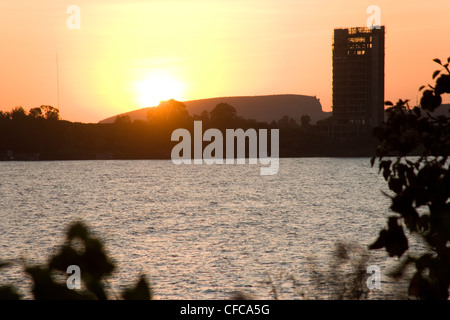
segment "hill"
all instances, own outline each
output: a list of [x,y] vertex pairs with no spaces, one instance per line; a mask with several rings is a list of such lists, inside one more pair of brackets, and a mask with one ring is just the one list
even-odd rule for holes
[[[294,119],[299,123],[301,116],[306,114],[310,116],[313,124],[319,120],[328,117],[331,113],[322,111],[322,107],[319,100],[315,97],[302,95],[288,94],[284,95],[249,96],[233,97],[221,97],[187,101],[183,102],[191,115],[199,115],[204,111],[210,112],[218,103],[228,103],[236,109],[238,115],[247,119],[252,119],[263,122],[270,122],[279,120],[286,115]],[[147,120],[147,112],[150,107],[148,107],[121,114],[130,116],[131,120]],[[98,123],[113,123],[117,115],[102,120]]]

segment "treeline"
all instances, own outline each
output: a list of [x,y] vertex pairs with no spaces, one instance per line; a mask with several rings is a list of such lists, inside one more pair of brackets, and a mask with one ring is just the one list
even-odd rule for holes
[[288,116],[269,123],[243,118],[238,115],[235,108],[225,103],[220,103],[210,112],[205,111],[199,115],[190,115],[183,103],[175,100],[169,100],[148,111],[147,121],[137,120],[132,121],[129,116],[117,116],[113,124],[93,124],[77,123],[61,120],[58,109],[51,106],[42,106],[30,109],[28,112],[21,107],[17,107],[8,112],[0,112],[0,160],[78,160],[101,159],[170,159],[171,151],[176,142],[171,140],[172,131],[179,128],[186,128],[193,133],[193,123],[197,120],[202,121],[203,131],[209,128],[226,129],[280,129],[280,157],[318,156],[373,156],[373,141],[368,139],[341,142],[340,143],[316,133],[308,115],[302,116],[300,124]]

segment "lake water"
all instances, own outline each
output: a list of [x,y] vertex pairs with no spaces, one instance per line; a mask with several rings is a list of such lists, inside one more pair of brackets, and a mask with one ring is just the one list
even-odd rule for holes
[[[337,241],[351,242],[366,247],[377,238],[379,230],[385,226],[389,210],[390,200],[380,192],[388,188],[376,168],[371,168],[369,158],[346,159],[334,158],[300,158],[296,159],[281,159],[278,175],[260,176],[258,165],[175,165],[170,161],[65,161],[43,162],[0,162],[0,259],[7,260],[22,257],[33,263],[41,263],[62,244],[67,226],[76,219],[84,220],[93,232],[104,240],[106,248],[118,267],[114,275],[108,281],[109,291],[118,293],[123,286],[136,281],[140,273],[145,273],[151,282],[156,299],[226,299],[235,291],[246,292],[259,299],[272,299],[270,279],[281,299],[314,298],[327,298],[326,294],[314,291],[310,271],[312,258],[318,262],[318,267],[326,269],[331,260],[331,253]],[[391,259],[387,259],[384,251],[371,252],[370,263],[380,266],[382,273],[382,289],[369,292],[372,297],[389,297],[390,280],[386,275]],[[19,287],[25,296],[30,284],[18,267],[0,270],[0,283],[11,283]],[[296,279],[295,287],[290,279]]]

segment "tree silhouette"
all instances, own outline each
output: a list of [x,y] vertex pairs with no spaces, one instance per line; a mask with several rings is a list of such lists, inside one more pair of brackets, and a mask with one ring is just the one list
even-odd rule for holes
[[25,120],[27,116],[25,111],[23,107],[19,106],[21,107],[16,107],[12,110],[10,116],[11,114],[11,119],[14,121],[21,122]]
[[[418,90],[423,91],[420,105],[411,109],[407,101],[399,100],[396,104],[385,102],[391,107],[387,109],[388,117],[385,125],[374,129],[374,135],[379,139],[380,143],[376,150],[376,155],[371,159],[372,166],[378,157],[379,169],[388,184],[389,189],[393,192],[391,209],[395,214],[388,218],[388,228],[381,231],[379,237],[369,248],[374,249],[385,248],[390,256],[403,257],[403,261],[393,275],[397,277],[402,276],[407,265],[414,264],[416,271],[409,284],[409,295],[421,299],[448,299],[450,278],[450,249],[449,245],[450,233],[450,165],[448,159],[450,152],[450,116],[441,115],[437,116],[433,113],[442,103],[441,95],[450,93],[450,73],[449,69],[450,57],[448,63],[444,64],[438,59],[433,60],[443,68],[434,72],[432,78],[437,80],[434,86],[429,85],[427,89],[423,86]],[[409,239],[414,234],[418,234],[428,249],[419,256],[405,254],[409,248]],[[410,231],[410,237],[405,236],[404,227]],[[417,155],[417,158],[410,158],[409,155]]]
[[282,128],[290,128],[290,129],[298,127],[298,125],[294,118],[287,116],[289,115],[285,115],[279,120],[278,121],[278,126]]
[[43,113],[41,108],[39,107],[35,107],[37,108],[31,108],[29,111],[28,116],[34,119],[41,118],[43,118]]
[[132,122],[131,119],[129,115],[119,115],[115,117],[114,124],[119,125],[131,125]]
[[236,120],[237,118],[237,113],[236,109],[232,106],[226,103],[220,103],[215,106],[215,107],[210,113],[210,119],[213,126],[215,125],[219,127],[231,126]]
[[302,115],[300,120],[301,122],[301,127],[306,128],[310,126],[311,121],[311,117],[308,115]]
[[158,123],[162,125],[173,125],[182,124],[191,118],[190,117],[185,105],[181,102],[177,101],[173,99],[166,101],[161,101],[157,107],[150,108],[147,113],[147,118],[149,122],[154,123]]
[[49,120],[59,120],[60,118],[59,113],[59,109],[53,107],[49,105],[41,105],[40,107],[42,110],[46,119]]

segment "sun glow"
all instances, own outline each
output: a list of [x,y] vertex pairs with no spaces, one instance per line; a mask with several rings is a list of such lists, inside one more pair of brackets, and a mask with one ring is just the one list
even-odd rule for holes
[[153,74],[137,82],[135,87],[137,92],[137,98],[138,102],[141,107],[148,107],[155,106],[159,105],[160,101],[172,99],[178,100],[182,101],[185,89],[185,84],[170,75],[161,73],[162,74]]

